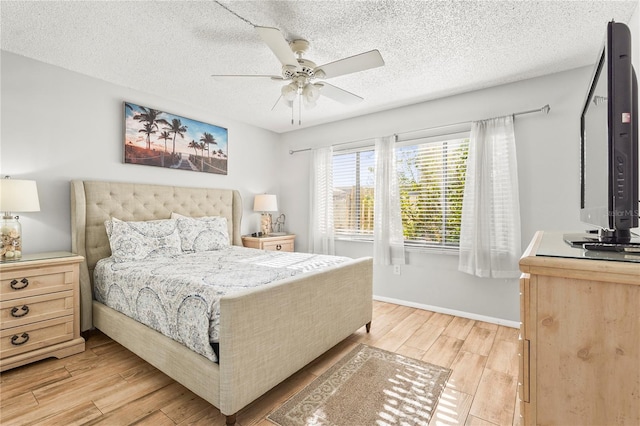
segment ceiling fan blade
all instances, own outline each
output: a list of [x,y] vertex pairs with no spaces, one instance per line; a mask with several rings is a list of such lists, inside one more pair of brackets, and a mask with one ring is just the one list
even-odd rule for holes
[[330,84],[325,82],[320,83],[316,83],[317,86],[322,86],[320,89],[320,94],[339,102],[348,105],[353,105],[360,102],[364,99],[359,96]]
[[319,66],[315,68],[314,72],[317,76],[317,70],[324,72],[324,77],[319,78],[331,78],[382,66],[385,64],[383,58],[378,50],[372,50],[353,56],[349,57]]
[[218,75],[215,74],[210,76],[215,80],[225,80],[233,78],[258,78],[276,80],[280,81],[285,79],[283,77],[274,75]]
[[298,63],[295,55],[291,49],[288,43],[278,28],[256,26],[255,28],[262,39],[272,51],[278,59],[284,66],[288,66],[298,68]]

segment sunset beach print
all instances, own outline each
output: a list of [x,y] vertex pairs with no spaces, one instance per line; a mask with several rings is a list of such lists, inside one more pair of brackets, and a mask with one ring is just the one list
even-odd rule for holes
[[125,124],[124,151],[124,159],[125,163],[145,165],[226,175],[228,159],[228,132],[226,128],[205,123],[151,108],[141,106],[128,102],[124,102]]

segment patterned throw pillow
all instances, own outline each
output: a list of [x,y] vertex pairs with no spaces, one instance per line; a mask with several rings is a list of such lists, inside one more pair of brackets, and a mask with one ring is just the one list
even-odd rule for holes
[[105,222],[113,259],[118,262],[141,260],[152,257],[161,256],[170,256],[180,254],[181,250],[181,242],[176,220],[172,219],[163,220],[132,222],[127,222],[114,218]]
[[181,241],[183,252],[196,252],[220,250],[229,247],[230,243],[226,218],[222,217],[208,217],[192,218],[173,213],[171,218],[177,218],[177,224]]

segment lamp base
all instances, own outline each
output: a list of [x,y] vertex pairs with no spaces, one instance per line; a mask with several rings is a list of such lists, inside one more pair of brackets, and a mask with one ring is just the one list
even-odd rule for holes
[[261,231],[264,237],[269,235],[271,231],[272,221],[272,217],[270,213],[262,213],[261,216]]
[[22,256],[22,236],[21,225],[18,220],[18,216],[12,216],[4,215],[0,223],[0,235],[2,239],[0,249],[0,260],[9,260],[20,259]]

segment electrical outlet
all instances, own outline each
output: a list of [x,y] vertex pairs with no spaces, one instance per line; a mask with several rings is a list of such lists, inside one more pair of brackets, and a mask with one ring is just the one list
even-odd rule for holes
[[393,265],[393,273],[397,275],[399,275],[401,274],[401,270],[400,265]]

